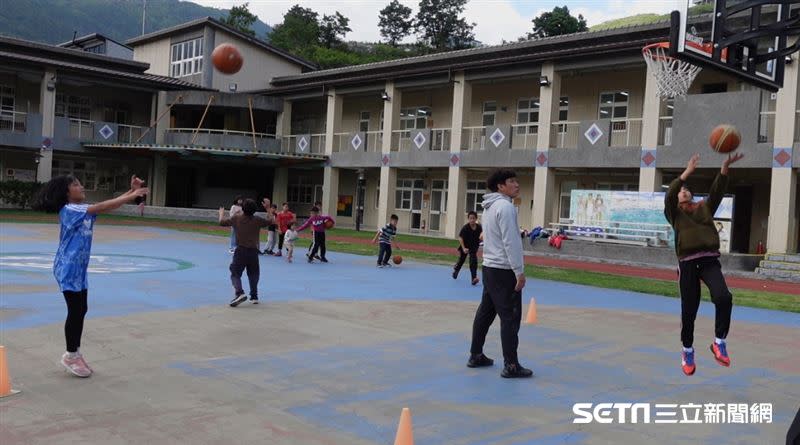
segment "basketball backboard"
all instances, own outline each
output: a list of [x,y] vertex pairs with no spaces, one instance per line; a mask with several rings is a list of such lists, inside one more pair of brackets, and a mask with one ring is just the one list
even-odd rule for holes
[[[675,57],[694,64],[732,74],[747,82],[775,92],[783,86],[783,76],[786,56],[797,50],[798,46],[794,43],[800,32],[800,1],[780,0],[676,0],[678,9],[671,15],[672,27],[670,41],[671,54]],[[793,44],[787,46],[787,40]]]

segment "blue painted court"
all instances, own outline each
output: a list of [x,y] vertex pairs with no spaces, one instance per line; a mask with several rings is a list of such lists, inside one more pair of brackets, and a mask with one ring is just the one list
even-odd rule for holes
[[[35,412],[73,416],[96,437],[125,438],[138,433],[154,440],[179,437],[197,443],[219,443],[233,418],[242,443],[262,437],[261,443],[392,443],[401,408],[412,409],[416,444],[684,443],[779,443],[800,405],[800,360],[796,358],[800,335],[800,315],[735,306],[729,344],[734,365],[728,369],[716,365],[707,349],[713,330],[713,305],[703,303],[697,325],[698,373],[689,379],[681,374],[679,362],[679,299],[530,279],[524,302],[536,297],[540,323],[521,327],[519,359],[536,373],[532,380],[510,381],[499,378],[500,366],[476,371],[465,367],[474,312],[482,289],[468,285],[468,273],[453,281],[448,267],[409,262],[391,269],[376,269],[374,258],[330,252],[330,264],[288,263],[283,258],[261,258],[260,304],[227,308],[232,293],[228,277],[227,239],[159,229],[98,226],[95,236],[90,278],[88,318],[83,348],[97,372],[91,379],[78,381],[60,373],[56,363],[63,345],[64,302],[53,280],[51,266],[57,240],[56,226],[0,224],[1,342],[8,348],[12,382],[24,393],[0,402],[4,433],[15,443],[40,443],[59,438],[59,433],[37,431]],[[572,404],[607,402],[773,404],[772,423],[700,425],[608,424],[573,425]],[[71,385],[92,389],[85,405],[68,409],[60,404],[74,394]],[[486,354],[501,363],[498,321],[487,338]],[[149,426],[110,415],[125,412],[162,419]],[[70,421],[56,416],[56,424]]]

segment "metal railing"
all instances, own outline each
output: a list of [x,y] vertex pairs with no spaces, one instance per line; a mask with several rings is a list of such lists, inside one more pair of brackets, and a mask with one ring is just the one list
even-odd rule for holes
[[487,137],[486,132],[486,127],[483,126],[462,127],[462,143],[461,150],[482,150],[486,148]]
[[670,146],[672,142],[672,126],[673,120],[672,116],[663,116],[659,117],[658,138],[658,145]]
[[133,143],[139,140],[142,134],[146,131],[148,127],[140,126],[135,126],[122,124],[118,124],[117,142],[122,143]]
[[337,132],[339,133],[334,133],[333,152],[345,152],[353,150],[350,144],[350,140],[351,133],[345,132]]
[[526,124],[516,124],[512,125],[511,144],[511,149],[536,149],[538,141],[538,124],[532,123]]
[[82,140],[88,140],[92,139],[93,135],[93,127],[94,121],[90,120],[86,120],[74,118],[69,118],[69,134],[71,138]]
[[641,146],[642,126],[642,118],[628,118],[624,119],[611,119],[611,128],[609,144],[612,147],[622,147]]
[[[364,140],[362,144],[361,150],[368,152],[382,152],[383,132],[378,130],[364,132]],[[351,144],[352,138],[355,133],[346,132],[334,133],[334,139],[333,152],[344,152],[353,151],[353,148]]]
[[321,154],[325,154],[325,141],[326,135],[324,134],[311,134],[310,137],[309,146],[302,152],[297,146],[297,139],[298,135],[293,135],[283,136],[281,139],[281,152],[304,153]]
[[0,131],[17,132],[26,132],[27,114],[28,113],[12,111],[0,111]]
[[411,151],[412,144],[411,137],[411,130],[393,130],[392,133],[391,147],[391,151]]
[[775,111],[761,111],[759,114],[758,142],[762,143],[767,142],[774,142],[776,113]]
[[277,135],[272,134],[237,130],[217,129],[212,129],[202,128],[198,129],[192,128],[169,128],[167,132],[184,133],[193,133],[197,130],[197,133],[206,134],[234,135],[252,137],[253,133],[257,138],[275,138]]
[[365,151],[370,152],[381,152],[383,143],[383,130],[378,130],[374,131],[366,131],[366,144]]
[[430,135],[431,139],[430,144],[430,150],[435,151],[446,151],[450,150],[450,140],[451,128],[434,128],[430,130]]
[[577,148],[578,140],[578,135],[580,126],[580,122],[576,121],[559,121],[551,124],[551,139],[550,148]]

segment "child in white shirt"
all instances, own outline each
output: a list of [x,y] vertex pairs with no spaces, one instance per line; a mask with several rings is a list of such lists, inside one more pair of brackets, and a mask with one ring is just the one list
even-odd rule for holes
[[287,230],[285,234],[284,241],[284,245],[287,250],[287,260],[290,264],[292,262],[294,246],[295,246],[295,242],[298,238],[298,232],[294,228],[295,225],[294,222],[290,222],[287,226]]

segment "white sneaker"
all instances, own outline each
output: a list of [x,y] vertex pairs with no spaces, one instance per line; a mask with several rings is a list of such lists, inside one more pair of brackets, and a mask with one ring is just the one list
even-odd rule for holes
[[88,367],[83,359],[80,355],[76,354],[71,358],[69,352],[65,352],[61,359],[61,364],[70,372],[74,375],[78,377],[85,378],[91,376],[92,372]]

